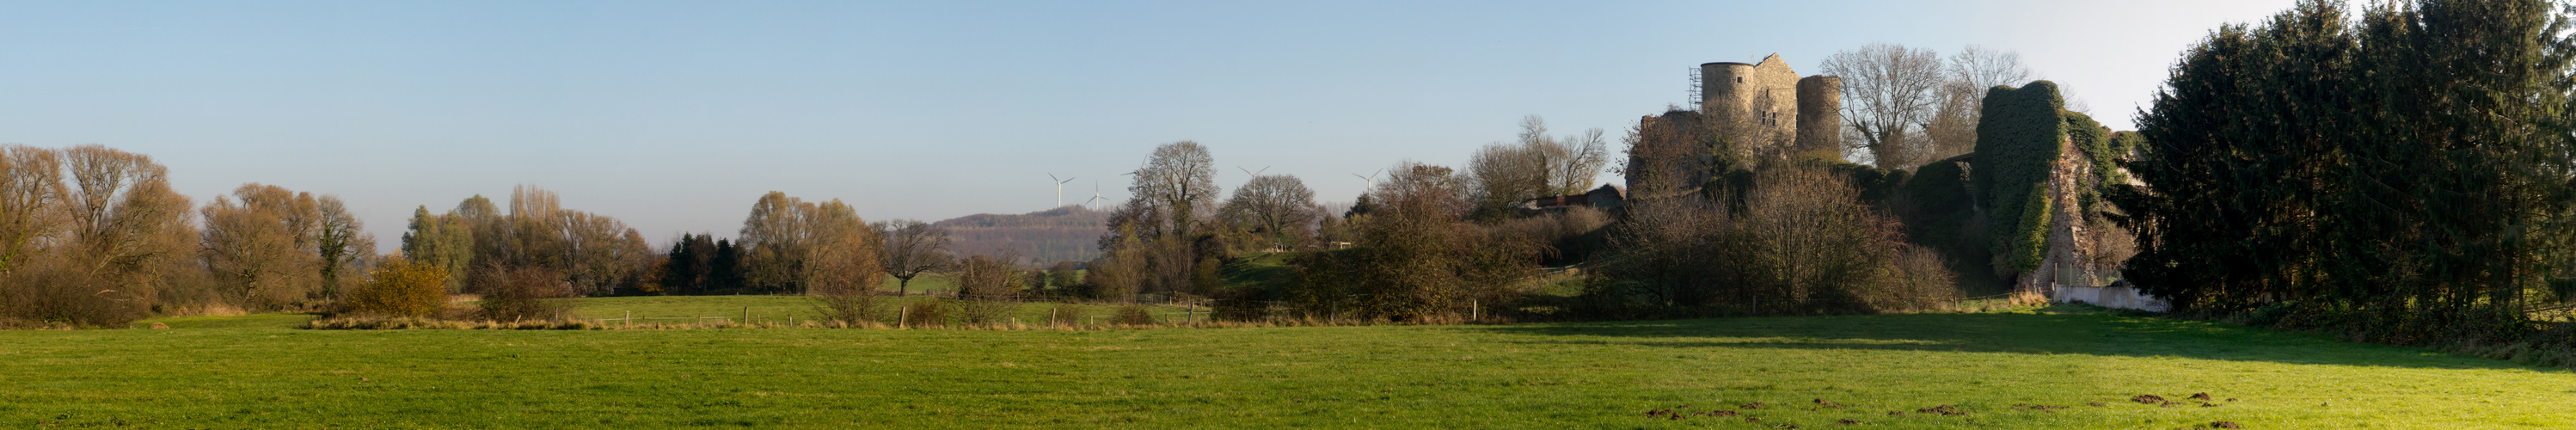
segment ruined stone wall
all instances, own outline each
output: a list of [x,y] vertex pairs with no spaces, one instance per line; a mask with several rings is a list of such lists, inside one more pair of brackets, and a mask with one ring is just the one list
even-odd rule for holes
[[2092,278],[2094,271],[2092,256],[2096,250],[2095,235],[2085,231],[2089,226],[2081,197],[2093,178],[2093,162],[2074,146],[2073,138],[2064,138],[2059,156],[2052,164],[2046,185],[2051,201],[2045,256],[2038,268],[2023,274],[2018,286],[2028,291],[2053,291],[2056,285],[2092,286],[2099,284]]
[[1712,158],[1708,148],[1701,144],[1700,134],[1705,132],[1700,112],[1672,111],[1663,114],[1641,117],[1637,131],[1638,139],[1629,151],[1629,160],[1623,172],[1627,189],[1634,191],[1642,190],[1651,194],[1677,192],[1695,188],[1708,180],[1708,168]]
[[1757,92],[1751,106],[1752,122],[1775,135],[1794,136],[1797,121],[1799,96],[1798,87],[1799,76],[1775,53],[1754,65],[1754,79],[1745,84]]

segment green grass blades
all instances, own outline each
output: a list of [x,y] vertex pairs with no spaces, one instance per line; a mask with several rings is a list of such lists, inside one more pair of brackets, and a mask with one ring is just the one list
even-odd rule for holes
[[[988,428],[1784,428],[1840,428],[1847,419],[1858,428],[2190,428],[2226,421],[2252,428],[2546,428],[2576,422],[2576,374],[2472,358],[2205,323],[2104,314],[2013,312],[1561,324],[1046,331],[774,329],[569,331],[205,329],[52,331],[0,331],[0,427],[269,428],[840,428],[863,427]],[[2138,395],[2155,395],[2172,404],[2133,402]]]

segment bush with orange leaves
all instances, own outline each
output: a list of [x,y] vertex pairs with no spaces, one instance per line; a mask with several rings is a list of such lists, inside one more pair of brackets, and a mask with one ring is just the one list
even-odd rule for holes
[[437,317],[447,302],[446,288],[447,270],[435,264],[398,257],[388,257],[368,272],[369,281],[350,295],[345,303],[352,313],[388,316]]

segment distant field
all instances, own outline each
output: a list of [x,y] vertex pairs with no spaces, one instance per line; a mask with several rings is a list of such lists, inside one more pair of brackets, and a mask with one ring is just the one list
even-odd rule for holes
[[894,292],[900,289],[908,289],[908,294],[921,294],[937,292],[950,292],[956,290],[954,280],[946,274],[926,273],[915,277],[906,285],[899,285],[900,280],[890,275],[884,276],[882,282],[881,291]]
[[[752,321],[784,323],[809,320],[818,316],[813,299],[801,296],[648,296],[640,297],[577,298],[576,317],[590,319],[619,319],[631,314],[638,324],[651,323],[675,324],[697,321],[741,320],[747,309]],[[1207,319],[1207,310],[1173,306],[1150,306],[1157,319],[1178,322],[1192,319],[1203,320]],[[1023,303],[1014,315],[1027,324],[1044,323],[1059,303]],[[1104,322],[1109,320],[1119,306],[1077,303],[1082,314]],[[889,298],[893,303],[900,304],[925,299],[921,297]],[[650,319],[646,318],[683,318],[679,319]]]
[[[1050,331],[755,329],[636,331],[317,331],[276,328],[287,316],[240,317],[263,322],[225,327],[208,319],[170,320],[173,330],[0,331],[0,427],[263,428],[845,428],[849,427],[1412,428],[1837,428],[1845,418],[1868,428],[2186,428],[2224,420],[2255,428],[2549,428],[2576,421],[2576,374],[2473,358],[2204,323],[2095,314],[2024,312],[1479,326],[1403,326],[1054,332]],[[1686,414],[1756,402],[1769,405],[1724,418]],[[2185,402],[2168,408],[2130,402],[2139,393]],[[1682,411],[1687,419],[1647,418],[1658,408]],[[2214,408],[2183,399],[2200,391],[2212,394]],[[1917,412],[1947,404],[1964,416]]]

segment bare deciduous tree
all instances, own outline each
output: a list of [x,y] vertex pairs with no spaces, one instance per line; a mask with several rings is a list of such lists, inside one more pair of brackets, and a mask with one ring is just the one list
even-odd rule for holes
[[1841,77],[1845,123],[1855,132],[1848,134],[1854,147],[1868,151],[1876,165],[1885,168],[1911,167],[1931,152],[1920,131],[1933,115],[1938,100],[1934,95],[1944,82],[1942,60],[1931,50],[1880,43],[1837,53],[1823,60],[1822,73]]
[[898,293],[908,295],[908,282],[921,274],[940,270],[949,266],[951,258],[947,249],[952,241],[946,229],[918,220],[898,219],[873,225],[881,238],[883,267],[886,272],[898,280]]
[[1223,212],[1245,224],[1265,239],[1270,247],[1283,249],[1294,247],[1311,235],[1311,228],[1318,216],[1313,199],[1314,193],[1293,175],[1258,175],[1238,189],[1228,201]]
[[751,288],[760,290],[783,291],[792,289],[795,283],[794,275],[802,271],[803,260],[799,257],[808,251],[809,244],[805,242],[800,212],[810,211],[810,204],[777,191],[771,191],[757,200],[739,233],[736,244],[743,250],[745,274]]
[[[870,270],[864,267],[846,267],[848,258],[875,258],[874,233],[847,203],[836,199],[820,203],[808,202],[774,191],[765,195],[756,203],[741,232],[739,243],[745,252],[745,272],[754,288],[785,292],[811,292],[830,264],[840,264],[849,270]],[[868,249],[842,249],[842,247],[866,245]],[[837,263],[827,261],[835,258],[843,260]]]
[[317,220],[314,243],[320,264],[318,269],[325,288],[324,293],[333,297],[349,286],[342,277],[342,273],[362,273],[368,262],[374,261],[376,244],[371,234],[365,232],[363,222],[347,209],[341,199],[334,195],[322,195],[317,200]]
[[63,182],[60,151],[21,145],[0,146],[0,276],[9,273],[46,245],[43,240],[58,235],[64,215],[60,206],[66,192]]
[[1578,194],[1589,190],[1600,173],[1604,172],[1611,159],[1606,147],[1607,143],[1602,129],[1592,128],[1579,135],[1570,135],[1555,141],[1553,153],[1548,157],[1553,194],[1562,195]]
[[1578,194],[1587,191],[1610,161],[1603,130],[1595,128],[1578,135],[1548,136],[1543,117],[1532,115],[1523,118],[1517,144],[1494,143],[1483,148],[1473,155],[1467,166],[1468,198],[1481,208],[1496,209],[1507,207],[1534,198],[1558,195]]
[[1519,202],[1538,197],[1550,191],[1549,176],[1550,170],[1543,145],[1531,144],[1526,145],[1494,143],[1485,146],[1472,155],[1467,165],[1466,179],[1468,187],[1466,196],[1477,208],[1498,209],[1509,207]]
[[179,256],[186,248],[185,244],[192,231],[185,219],[185,212],[191,205],[188,199],[170,189],[165,167],[154,162],[150,157],[93,144],[74,147],[64,153],[72,185],[64,197],[70,204],[70,242],[94,272],[120,276],[142,271],[159,261]]
[[1215,169],[1212,156],[1206,147],[1192,141],[1181,141],[1160,146],[1155,149],[1146,166],[1132,173],[1136,179],[1130,190],[1137,200],[1157,208],[1169,223],[1169,231],[1180,237],[1189,237],[1197,214],[1211,210],[1219,191],[1214,182]]
[[251,183],[238,187],[231,196],[220,196],[199,211],[205,224],[199,239],[205,265],[214,271],[226,294],[238,304],[257,309],[273,308],[326,294],[322,271],[314,269],[324,265],[315,248],[306,248],[315,232],[321,230],[318,224],[320,206],[309,193],[298,193],[276,186]]
[[2016,52],[1995,50],[1976,45],[1968,45],[1951,57],[1947,71],[1949,79],[1963,83],[1981,93],[1988,88],[2001,85],[2019,85],[2035,79],[2036,75],[2022,63]]
[[1977,136],[1975,129],[1981,117],[1982,101],[1987,89],[1999,85],[2019,85],[2035,79],[2035,74],[2022,64],[2017,53],[1969,45],[1950,57],[1946,71],[1946,80],[1937,91],[1935,112],[1923,131],[1931,141],[1931,153],[1919,161],[1939,160],[1973,151]]

